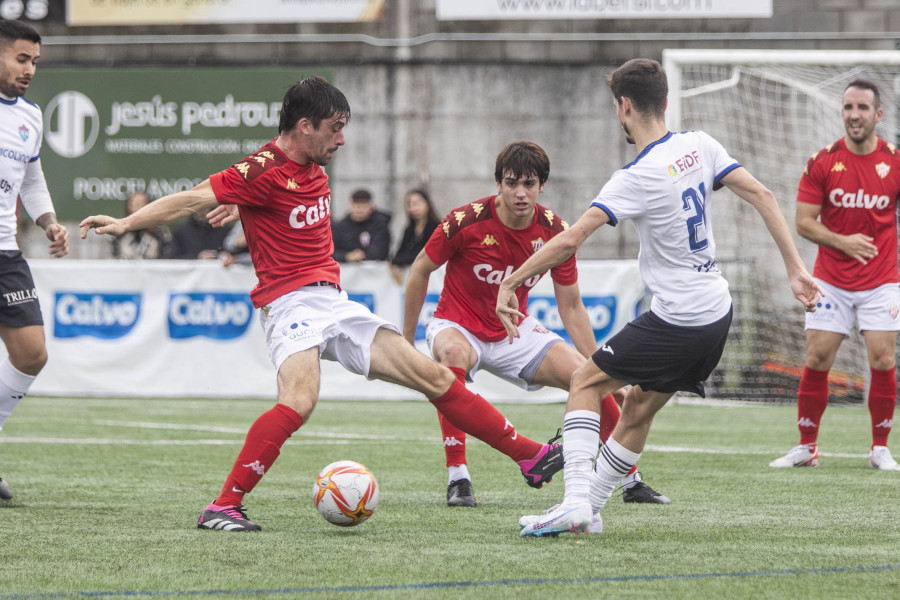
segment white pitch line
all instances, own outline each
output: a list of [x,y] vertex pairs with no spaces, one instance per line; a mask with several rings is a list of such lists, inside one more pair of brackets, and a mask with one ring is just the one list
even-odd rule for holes
[[[243,443],[243,439],[225,440],[206,439],[202,440],[145,440],[123,439],[89,438],[64,438],[42,437],[0,437],[0,443],[4,443],[79,445],[122,445],[145,446],[192,446],[239,445]],[[287,444],[298,445],[347,445],[352,442],[346,440],[329,440],[325,441],[311,440],[289,440]]]
[[[731,455],[777,455],[779,451],[749,450],[739,448],[729,449],[710,449],[683,447],[646,445],[645,450],[655,451],[665,453],[689,453]],[[868,458],[869,454],[834,453],[820,452],[819,455],[824,457],[845,458]]]
[[[91,424],[110,426],[149,429],[182,430],[222,433],[233,433],[243,435],[247,432],[247,428],[231,428],[215,426],[174,424],[166,423],[95,420]],[[442,442],[441,438],[436,436],[432,437],[417,437],[389,436],[343,432],[319,432],[304,429],[301,436],[308,437],[331,439],[344,439],[388,441]]]

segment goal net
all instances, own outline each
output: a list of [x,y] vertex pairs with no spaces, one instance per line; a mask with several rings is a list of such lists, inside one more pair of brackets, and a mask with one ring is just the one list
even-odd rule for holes
[[[884,114],[877,133],[888,142],[899,143],[900,51],[791,51],[665,50],[662,57],[669,81],[668,129],[675,131],[702,129],[720,141],[731,155],[774,192],[793,232],[798,180],[810,155],[844,135],[840,101],[846,85],[857,78],[872,80],[879,87]],[[790,292],[781,258],[759,215],[747,203],[723,196],[731,193],[723,189],[714,201],[713,218],[720,268],[731,284],[735,311],[731,337],[719,366],[707,384],[709,397],[779,401],[794,400],[805,356],[804,313]],[[868,376],[866,352],[858,331],[842,344],[830,376],[831,402],[864,402]],[[812,270],[817,246],[793,234],[807,268]]]

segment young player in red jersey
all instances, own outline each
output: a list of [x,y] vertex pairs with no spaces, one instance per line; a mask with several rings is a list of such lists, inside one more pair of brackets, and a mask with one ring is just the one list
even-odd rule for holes
[[[569,225],[549,209],[536,202],[549,176],[550,164],[545,150],[531,142],[514,142],[502,150],[496,158],[495,173],[498,194],[454,209],[445,217],[411,267],[405,293],[403,335],[414,344],[416,326],[425,299],[430,275],[446,262],[443,289],[435,312],[426,329],[427,342],[436,360],[450,368],[463,383],[481,368],[525,389],[534,390],[545,385],[567,390],[572,373],[598,348],[579,292],[575,255],[550,270],[560,316],[575,348],[528,315],[519,325],[522,336],[509,344],[505,329],[493,313],[500,284],[506,274],[517,268],[545,243]],[[449,475],[447,505],[473,507],[477,505],[466,460],[465,434],[439,414]],[[670,500],[641,481],[635,467],[623,480],[624,501],[668,504]],[[619,407],[611,394],[603,402],[598,432],[604,441],[618,421]],[[530,278],[516,292],[520,306],[527,306],[529,290],[541,280],[542,274]]]
[[87,217],[80,225],[83,239],[92,227],[96,233],[114,235],[167,223],[191,214],[209,211],[210,223],[220,225],[237,219],[237,206],[259,282],[250,294],[266,334],[270,357],[277,369],[278,403],[255,421],[219,496],[201,514],[197,527],[233,531],[255,531],[261,528],[248,519],[242,506],[244,495],[251,491],[276,460],[285,441],[307,421],[318,400],[320,357],[338,361],[351,372],[406,386],[424,394],[451,422],[517,461],[529,485],[539,487],[563,466],[559,444],[541,444],[519,434],[504,417],[485,400],[466,389],[447,368],[425,357],[405,341],[397,328],[349,299],[340,286],[340,268],[333,258],[330,217],[331,194],[324,167],[345,142],[344,129],[350,118],[350,107],[342,92],[321,78],[314,77],[295,83],[284,96],[278,137],[251,156],[214,175],[191,190],[165,196],[122,220],[103,215]]
[[898,285],[897,204],[900,193],[900,154],[895,147],[877,136],[875,129],[882,116],[879,91],[871,81],[855,80],[844,90],[842,114],[846,136],[810,157],[800,181],[796,214],[797,233],[819,245],[813,273],[827,293],[816,311],[806,315],[807,354],[798,392],[798,425],[801,443],[786,455],[771,462],[770,467],[818,466],[819,462],[817,439],[821,419],[828,402],[828,374],[842,341],[852,332],[855,318],[865,341],[871,374],[868,403],[871,418],[872,438],[869,465],[875,469],[900,471],[887,446],[896,400],[895,349],[900,322],[900,289]]

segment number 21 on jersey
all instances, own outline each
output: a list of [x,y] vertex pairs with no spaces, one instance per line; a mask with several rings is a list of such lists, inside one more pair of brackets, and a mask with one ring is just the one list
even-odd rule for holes
[[692,188],[685,189],[682,194],[683,211],[689,211],[693,210],[694,214],[687,219],[686,224],[688,231],[689,246],[692,253],[698,252],[707,248],[708,242],[706,228],[706,217],[705,212],[706,190],[705,183],[701,182],[699,186],[699,190]]

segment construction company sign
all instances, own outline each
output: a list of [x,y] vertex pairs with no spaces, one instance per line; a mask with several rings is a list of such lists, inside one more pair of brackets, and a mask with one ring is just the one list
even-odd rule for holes
[[41,153],[43,167],[58,214],[65,220],[77,220],[98,212],[121,215],[124,201],[135,190],[145,190],[152,199],[192,187],[258,149],[277,135],[282,96],[292,83],[313,73],[301,73],[292,69],[237,69],[215,68],[169,69],[56,69],[41,69],[27,98],[42,107],[44,114],[44,140]]
[[437,0],[436,15],[438,20],[470,20],[583,19],[647,19],[698,18],[768,18],[773,16],[773,0]]

